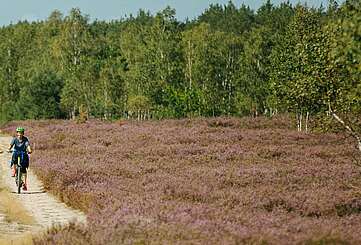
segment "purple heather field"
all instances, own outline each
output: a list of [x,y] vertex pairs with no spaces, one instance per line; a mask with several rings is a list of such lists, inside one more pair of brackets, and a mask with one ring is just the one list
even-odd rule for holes
[[[361,244],[361,168],[358,164],[360,155],[352,144],[352,140],[342,133],[299,133],[291,127],[292,123],[288,117],[281,116],[273,118],[224,118],[168,120],[139,122],[129,121],[106,122],[93,120],[80,124],[70,121],[30,121],[22,122],[36,152],[31,157],[31,167],[44,182],[46,189],[68,204],[85,212],[88,218],[87,228],[77,224],[66,227],[55,227],[34,240],[34,244]],[[4,125],[3,129],[11,133],[20,122],[14,122]]]

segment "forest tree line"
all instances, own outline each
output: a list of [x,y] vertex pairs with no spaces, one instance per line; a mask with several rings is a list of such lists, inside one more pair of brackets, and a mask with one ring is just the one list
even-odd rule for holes
[[44,21],[31,22],[23,21],[0,28],[0,121],[19,119],[73,118],[82,113],[92,117],[109,119],[127,117],[142,119],[153,118],[171,118],[230,115],[238,116],[255,115],[271,115],[277,112],[289,112],[299,116],[300,122],[311,115],[332,114],[345,121],[361,112],[361,5],[359,0],[348,0],[340,5],[331,0],[327,7],[310,7],[298,4],[294,6],[288,2],[275,6],[268,0],[256,11],[244,5],[236,6],[230,1],[227,5],[212,4],[199,16],[193,20],[177,21],[175,10],[169,7],[155,14],[140,10],[137,15],[113,21],[92,21],[78,9],[72,9],[66,17],[56,10]]

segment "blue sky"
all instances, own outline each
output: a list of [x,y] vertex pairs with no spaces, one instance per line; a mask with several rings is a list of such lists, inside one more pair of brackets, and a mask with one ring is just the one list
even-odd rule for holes
[[[177,19],[183,20],[187,17],[192,19],[201,13],[212,3],[226,4],[229,0],[0,0],[1,5],[0,12],[0,26],[7,25],[11,23],[16,23],[17,21],[26,19],[32,21],[46,19],[54,9],[60,10],[63,14],[67,15],[72,7],[79,7],[83,13],[90,16],[92,20],[96,19],[105,20],[117,19],[137,13],[139,9],[149,10],[153,13],[163,9],[168,5],[177,10]],[[249,6],[253,9],[258,9],[265,0],[232,0],[236,7],[243,3]],[[311,6],[318,6],[322,3],[326,7],[328,0],[300,0]],[[277,5],[284,0],[271,0],[273,4]],[[291,3],[301,2],[299,0],[290,0]],[[344,0],[337,0],[340,2]]]

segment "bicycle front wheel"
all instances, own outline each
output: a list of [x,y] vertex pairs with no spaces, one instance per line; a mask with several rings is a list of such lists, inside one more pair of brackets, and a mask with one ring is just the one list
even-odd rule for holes
[[17,174],[16,175],[17,189],[17,193],[20,194],[22,185],[22,174],[20,162],[20,157],[18,157],[18,162],[16,170]]

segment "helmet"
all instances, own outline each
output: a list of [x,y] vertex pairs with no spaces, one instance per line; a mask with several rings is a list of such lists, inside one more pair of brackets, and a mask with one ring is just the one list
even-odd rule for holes
[[16,132],[20,132],[24,133],[25,129],[22,127],[17,127],[16,130]]

